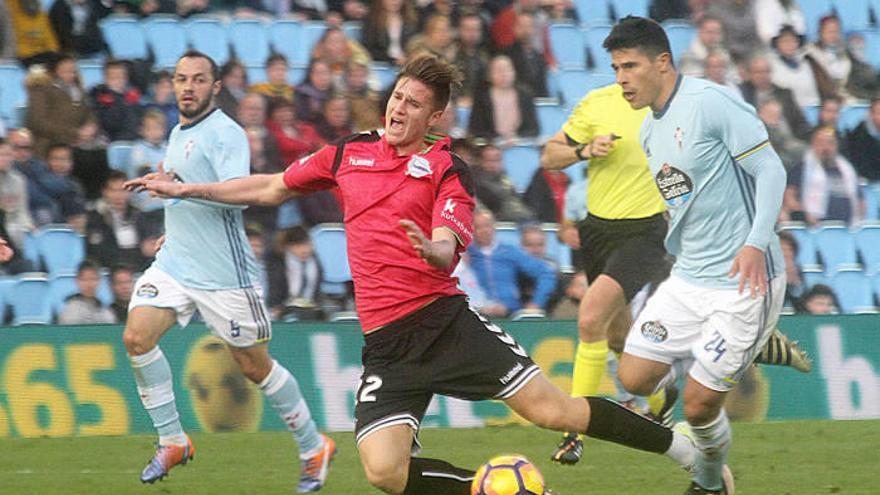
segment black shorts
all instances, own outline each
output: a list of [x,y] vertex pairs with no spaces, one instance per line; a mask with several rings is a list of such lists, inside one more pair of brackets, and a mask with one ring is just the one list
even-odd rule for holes
[[589,284],[603,273],[621,284],[628,303],[648,282],[658,283],[667,277],[671,268],[664,245],[667,228],[667,222],[661,213],[647,218],[610,220],[590,215],[578,225],[581,242],[581,259]]
[[504,399],[511,397],[541,371],[509,334],[470,310],[464,295],[441,298],[371,334],[366,335],[362,357],[364,369],[356,397],[355,415],[356,423],[355,431],[358,444],[369,434],[382,428],[402,424],[410,425],[417,434],[422,419],[433,395],[438,394],[467,400]]

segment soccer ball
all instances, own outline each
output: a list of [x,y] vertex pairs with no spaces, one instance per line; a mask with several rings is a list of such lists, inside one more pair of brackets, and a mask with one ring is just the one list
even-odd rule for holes
[[492,459],[478,469],[471,487],[471,495],[543,495],[545,490],[543,477],[536,467],[524,457],[519,455],[503,455]]

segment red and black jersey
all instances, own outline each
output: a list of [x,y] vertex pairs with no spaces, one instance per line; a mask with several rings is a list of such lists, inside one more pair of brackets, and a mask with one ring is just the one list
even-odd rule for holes
[[[427,145],[424,150],[415,154],[399,156],[379,131],[351,135],[291,164],[283,174],[286,187],[299,192],[311,192],[339,186],[343,200],[348,256],[354,282],[356,303],[362,327],[366,331],[382,326],[412,312],[439,297],[463,293],[457,287],[457,279],[450,277],[460,254],[471,243],[474,204],[473,183],[468,165],[450,151],[450,140],[447,136]],[[401,218],[413,220],[430,239],[433,228],[444,227],[450,229],[459,240],[454,261],[447,270],[437,269],[418,256],[398,222]]]

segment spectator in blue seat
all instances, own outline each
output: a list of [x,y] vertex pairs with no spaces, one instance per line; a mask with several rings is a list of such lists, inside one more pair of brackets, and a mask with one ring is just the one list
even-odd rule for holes
[[490,210],[499,221],[510,221],[519,222],[533,220],[535,215],[523,202],[519,196],[514,185],[505,172],[502,157],[502,151],[496,146],[490,144],[482,147],[479,152],[479,157],[472,169],[475,184],[476,198],[480,203]]
[[140,125],[141,101],[141,93],[129,84],[128,68],[123,61],[115,60],[108,60],[105,64],[103,69],[104,83],[96,86],[89,92],[92,107],[98,116],[101,127],[111,141],[126,140],[133,140],[137,138],[137,132]]
[[245,66],[239,61],[233,59],[230,60],[220,68],[220,77],[222,81],[222,86],[220,91],[215,98],[216,106],[233,119],[237,117],[239,106],[239,102],[248,92],[247,74]]
[[162,212],[142,213],[132,206],[129,201],[131,193],[122,186],[128,177],[122,172],[114,170],[110,174],[102,190],[102,197],[89,212],[86,230],[87,255],[103,266],[108,267],[118,264],[126,264],[140,269],[153,253],[151,247],[156,233],[159,229],[158,225]]
[[260,94],[268,100],[275,98],[282,98],[290,102],[294,102],[294,86],[288,82],[288,71],[289,65],[285,56],[281,54],[275,53],[268,57],[266,64],[266,71],[267,81],[255,84],[250,87],[250,92]]
[[[472,268],[489,301],[479,310],[484,314],[491,317],[503,317],[521,309],[530,310],[545,310],[548,302],[556,286],[556,276],[552,267],[547,263],[531,256],[518,247],[499,243],[495,237],[495,219],[490,211],[480,210],[474,214],[474,242],[468,249]],[[532,279],[535,287],[531,298],[525,301],[521,301],[521,290],[517,283],[518,275]]]
[[[179,113],[173,89],[172,77],[171,73],[165,70],[161,70],[154,75],[151,87],[144,106],[145,110],[155,109],[161,112],[165,115],[166,121],[165,136],[167,137],[170,132],[179,121]],[[226,80],[224,79],[224,90],[226,87]]]
[[799,245],[796,238],[789,232],[782,231],[778,234],[783,255],[786,265],[786,292],[783,306],[792,308],[797,312],[804,312],[803,299],[807,289],[801,268],[797,262],[799,250]]
[[819,127],[814,130],[810,148],[804,155],[803,162],[794,168],[788,175],[788,181],[783,203],[783,216],[787,215],[791,220],[804,221],[812,225],[822,221],[840,221],[852,224],[857,223],[864,213],[864,206],[858,186],[858,177],[852,165],[838,151],[838,137],[835,129],[827,127]]
[[803,297],[803,308],[802,312],[813,315],[819,315],[840,314],[840,305],[837,297],[832,288],[824,284],[815,284]]
[[166,117],[162,112],[156,109],[151,109],[144,112],[139,130],[140,138],[133,144],[131,154],[131,163],[132,169],[127,172],[130,178],[141,176],[149,172],[154,172],[158,170],[158,165],[164,158],[167,145],[166,138]]
[[293,316],[298,319],[318,319],[320,311],[318,307],[322,297],[321,286],[323,279],[323,271],[315,252],[314,246],[308,233],[303,227],[295,227],[278,232],[276,246],[268,258],[267,265],[269,287],[267,303],[275,318]]
[[458,28],[458,37],[456,55],[454,61],[463,75],[462,87],[458,95],[457,104],[468,107],[472,106],[474,95],[482,83],[489,60],[489,54],[483,39],[485,28],[482,17],[477,13],[473,12],[462,15],[459,19]]
[[63,308],[58,317],[58,323],[64,325],[105,324],[110,324],[118,322],[114,312],[103,304],[96,296],[100,280],[99,265],[92,261],[86,260],[79,265],[76,278],[76,282],[79,292],[67,298]]
[[7,239],[13,246],[22,246],[26,233],[31,231],[34,227],[28,204],[27,179],[13,167],[13,152],[11,144],[0,137],[0,212],[4,214],[3,225],[5,232],[2,239]]
[[48,147],[47,158],[47,164],[53,180],[57,183],[58,188],[56,198],[60,206],[60,210],[52,223],[66,223],[79,232],[83,233],[86,222],[86,215],[84,190],[80,182],[71,175],[73,168],[73,156],[71,147],[61,144],[55,144]]
[[113,296],[113,301],[110,305],[110,310],[114,313],[117,322],[122,323],[127,320],[128,308],[130,300],[132,295],[134,283],[134,273],[132,268],[127,265],[116,265],[111,268],[110,277],[110,283]]
[[517,75],[510,57],[503,55],[498,55],[491,60],[487,72],[487,81],[475,95],[469,125],[469,131],[473,136],[489,139],[497,138],[507,141],[522,137],[536,137],[539,131],[536,111],[530,90],[518,84]]
[[372,60],[380,62],[387,62],[402,66],[406,59],[405,49],[411,37],[418,34],[418,18],[413,2],[401,0],[377,0],[372,3],[368,17],[363,27],[363,45],[369,52]]
[[296,96],[294,101],[297,120],[314,125],[321,125],[324,120],[323,111],[325,102],[329,99],[333,89],[333,80],[330,65],[322,59],[312,59],[307,70],[307,74],[302,82],[296,86],[295,92]]
[[871,101],[869,115],[858,126],[847,134],[844,153],[850,160],[860,176],[872,182],[880,181],[880,94]]
[[505,50],[505,54],[509,56],[513,63],[518,82],[523,86],[528,89],[533,97],[545,97],[550,96],[546,85],[547,69],[547,61],[543,52],[536,49],[532,42],[536,30],[534,16],[528,13],[519,13],[516,18],[514,43]]

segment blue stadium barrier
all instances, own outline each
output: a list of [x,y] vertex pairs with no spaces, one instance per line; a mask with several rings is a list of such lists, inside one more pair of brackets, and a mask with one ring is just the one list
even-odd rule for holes
[[540,167],[540,150],[536,145],[528,144],[519,144],[506,148],[502,152],[502,158],[504,169],[519,193],[524,192],[531,181],[534,174]]
[[880,183],[875,183],[871,184],[868,184],[862,187],[862,193],[864,198],[866,211],[865,216],[865,220],[873,221],[876,220],[880,220]]
[[869,10],[869,0],[833,0],[832,5],[834,10],[841,19],[841,27],[844,32],[870,27]]
[[188,41],[191,47],[208,55],[212,58],[220,65],[225,64],[230,58],[230,49],[227,28],[220,19],[211,17],[196,17],[185,24],[185,28]]
[[586,68],[586,54],[584,49],[577,49],[577,47],[585,47],[585,41],[581,30],[573,24],[565,24],[558,23],[549,25],[549,39],[552,52],[560,67]]
[[16,326],[32,324],[51,324],[52,316],[49,296],[49,282],[44,273],[30,273],[20,275],[18,280],[8,293],[8,304],[13,314],[12,324]]
[[129,141],[113,141],[107,148],[107,154],[108,164],[112,169],[122,171],[128,174],[132,167],[132,157],[131,159],[133,143]]
[[856,251],[855,239],[846,226],[830,224],[821,226],[814,234],[814,239],[817,250],[827,273],[833,273],[843,266],[855,264],[858,262]]
[[173,67],[179,58],[188,48],[186,33],[179,20],[175,18],[158,18],[151,17],[142,23],[148,43],[155,58],[153,66],[162,68]]
[[17,283],[18,277],[10,277],[4,276],[0,278],[0,325],[5,324],[7,315],[7,303],[9,294],[13,286]]
[[321,21],[310,21],[303,24],[302,36],[301,43],[298,49],[307,58],[303,61],[307,64],[311,58],[311,54],[315,46],[327,29],[326,23]]
[[818,284],[831,285],[831,279],[821,266],[817,265],[802,266],[802,273],[806,287],[812,287]]
[[147,59],[149,55],[146,38],[140,23],[136,17],[131,15],[111,15],[100,21],[99,26],[114,58],[121,59]]
[[315,254],[323,268],[324,282],[321,288],[323,292],[332,295],[343,295],[346,289],[345,283],[351,281],[351,273],[347,255],[347,243],[343,224],[319,224],[311,229],[310,234],[315,250]]
[[246,66],[263,66],[270,54],[269,37],[266,27],[262,21],[254,19],[233,19],[228,27],[229,40],[234,56]]
[[858,230],[855,234],[855,242],[858,252],[866,273],[872,275],[880,274],[880,225],[865,225]]
[[268,28],[268,39],[273,51],[284,55],[290,64],[305,65],[308,63],[309,55],[303,48],[301,44],[303,27],[301,23],[297,21],[286,19],[272,21]]
[[846,313],[877,313],[877,308],[875,307],[874,294],[871,278],[867,277],[861,270],[853,269],[843,269],[835,273],[831,280],[832,288],[837,296],[841,306],[841,312]]
[[61,314],[67,298],[72,295],[77,294],[79,290],[76,284],[76,274],[73,273],[55,275],[49,279],[49,291],[48,296],[51,309],[56,318]]
[[24,86],[25,70],[13,62],[8,64],[0,64],[0,118],[9,123],[19,124],[21,119],[17,112],[17,108],[27,103],[27,93]]
[[608,35],[612,28],[612,24],[591,24],[583,32],[583,37],[586,48],[588,52],[588,67],[595,72],[606,73],[612,73],[611,64],[611,56],[602,46],[604,40]]

